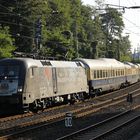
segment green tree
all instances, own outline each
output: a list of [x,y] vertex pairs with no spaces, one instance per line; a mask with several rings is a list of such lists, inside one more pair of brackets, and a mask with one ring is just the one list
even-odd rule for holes
[[3,29],[0,25],[0,58],[11,57],[12,57],[12,52],[16,49],[14,45],[13,46],[14,39],[12,39],[10,34],[9,33],[8,27],[4,27]]
[[119,59],[121,58],[117,58],[120,56],[115,57],[117,56],[112,55],[116,53],[115,51],[116,51],[115,47],[118,47],[115,45],[119,43],[118,38],[120,41],[121,37],[121,34],[124,27],[124,24],[122,18],[122,14],[116,10],[117,9],[107,7],[106,13],[104,14],[102,14],[102,26],[104,33],[106,37],[106,57],[113,58]]
[[41,18],[43,24],[45,23],[46,19],[45,17],[47,12],[47,0],[41,1],[43,0],[34,0],[20,1],[16,0],[14,1],[6,0],[1,0],[0,3],[0,12],[1,10],[0,17],[0,21],[1,25],[10,27],[10,31],[12,35],[15,39],[15,44],[17,48],[17,52],[18,51],[30,52],[33,48],[35,33],[35,23],[39,17],[40,18]]
[[130,61],[128,62],[132,61],[132,55],[131,48],[131,44],[129,38],[129,36],[125,36],[121,38],[120,43],[120,50],[121,48],[120,53],[120,60],[123,61]]
[[46,15],[46,25],[44,30],[46,30],[43,37],[44,42],[43,47],[44,45],[43,51],[45,48],[46,52],[45,50],[47,56],[61,57],[65,57],[65,58],[69,55],[71,47],[72,39],[72,34],[70,30],[70,11],[71,13],[70,1],[68,0],[62,1],[64,0],[49,0],[48,3],[48,9],[49,9],[47,14]]
[[[16,1],[4,0],[0,0],[0,22],[2,26],[9,26],[12,37],[15,38],[15,46],[17,47],[16,51],[31,52],[39,52],[39,55],[50,57],[58,57],[67,59],[71,60],[77,57],[93,58],[102,57],[113,57],[119,59],[123,53],[122,45],[117,45],[122,43],[123,38],[121,35],[124,25],[122,19],[122,14],[115,9],[107,7],[106,14],[96,8],[104,8],[104,0],[96,0],[97,6],[87,6],[82,4],[81,0],[30,0],[22,1],[14,0]],[[41,23],[41,36],[40,40],[41,45],[35,45],[35,36],[37,33],[36,21],[40,19]],[[116,49],[120,46],[120,52]]]

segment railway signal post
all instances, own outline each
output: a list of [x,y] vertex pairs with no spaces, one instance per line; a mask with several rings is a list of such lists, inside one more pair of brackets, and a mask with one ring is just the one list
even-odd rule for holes
[[69,112],[67,114],[66,112],[65,123],[65,127],[72,127],[72,114],[73,113]]
[[133,101],[132,94],[130,92],[127,96],[127,102],[128,102],[132,103]]

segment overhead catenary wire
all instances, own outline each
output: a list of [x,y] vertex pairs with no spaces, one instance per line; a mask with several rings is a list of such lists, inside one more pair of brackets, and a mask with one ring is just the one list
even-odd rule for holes
[[135,23],[123,16],[123,18],[129,22],[129,23],[133,24],[136,28],[140,29],[140,26],[136,25]]
[[130,31],[128,32],[138,35],[136,36],[140,36],[140,33],[133,32],[133,31],[126,28],[124,29],[128,31]]
[[131,5],[135,5],[133,1],[127,0],[127,2]]
[[[8,15],[18,16],[24,19],[28,19],[26,18],[23,16],[22,16],[19,14],[12,11],[10,11],[12,10],[6,7],[1,4],[0,3],[0,7],[4,8],[8,11],[10,12],[8,13],[4,12],[0,12],[0,14],[6,14],[4,15],[10,14]],[[35,28],[31,25],[32,26],[21,24],[11,22],[5,21],[0,20],[0,23],[12,24],[13,25],[22,26],[28,28],[32,28],[30,27]],[[124,16],[122,17],[137,28],[140,29],[140,26],[136,25],[136,24],[125,17]],[[108,5],[118,7],[124,8],[128,8],[129,7],[119,5],[109,4],[105,4]],[[134,34],[139,35],[139,33],[136,33],[128,29],[125,30],[127,30]],[[34,26],[34,23],[30,23],[33,24]],[[128,0],[129,2],[130,4],[130,1]],[[136,6],[136,1],[135,4]]]
[[[134,1],[136,0],[131,0],[132,4],[130,5],[136,5],[138,4]],[[129,2],[131,1],[129,0],[128,0]]]

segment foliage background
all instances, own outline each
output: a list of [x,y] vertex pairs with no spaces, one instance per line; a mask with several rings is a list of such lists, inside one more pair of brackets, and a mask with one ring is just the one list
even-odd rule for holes
[[[96,2],[96,6],[88,6],[82,4],[81,0],[25,0],[27,1],[19,0],[0,0],[0,41],[0,57],[12,57],[12,52],[14,51],[30,53],[36,53],[39,55],[47,57],[53,57],[59,59],[65,59],[69,60],[73,59],[77,57],[90,58],[101,58],[99,57],[115,58],[122,61],[131,61],[131,45],[129,40],[129,36],[122,36],[124,25],[122,18],[122,12],[105,6],[103,0],[99,0]],[[39,28],[40,31],[40,43],[38,46],[35,42],[35,37]],[[37,27],[36,23],[39,18],[41,21],[41,26]],[[105,10],[96,10],[100,8]],[[3,42],[4,38],[6,40]]]

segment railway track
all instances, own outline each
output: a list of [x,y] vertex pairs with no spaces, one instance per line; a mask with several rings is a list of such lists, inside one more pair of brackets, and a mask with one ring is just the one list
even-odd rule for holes
[[[43,127],[50,124],[53,121],[62,121],[64,118],[67,111],[68,110],[72,112],[74,114],[75,118],[77,118],[91,114],[99,111],[104,108],[106,108],[122,102],[125,101],[126,101],[126,97],[128,93],[123,94],[126,92],[126,89],[122,89],[121,92],[124,93],[120,95],[122,96],[116,97],[115,96],[116,93],[111,96],[113,94],[111,93],[93,99],[94,103],[93,103],[90,101],[88,101],[84,103],[78,103],[74,106],[65,106],[65,110],[62,106],[60,110],[59,106],[57,111],[57,106],[54,110],[57,112],[53,113],[49,113],[53,111],[50,108],[50,112],[45,112],[42,116],[42,112],[41,114],[37,114],[36,119],[31,115],[26,121],[21,119],[19,119],[17,123],[19,123],[12,126],[10,125],[15,122],[13,122],[9,120],[9,124],[5,124],[8,122],[6,120],[5,123],[2,123],[1,121],[0,128],[0,139],[6,139],[10,137],[24,133],[30,130],[32,130],[36,129],[40,127]],[[135,91],[133,92],[132,91],[133,97],[135,97],[140,95],[139,83],[138,85],[138,83],[135,85],[131,86],[131,90],[132,89]],[[131,91],[129,86],[127,89],[127,90]],[[136,87],[138,88],[137,90],[136,88]],[[116,90],[115,92],[117,92]],[[96,105],[95,103],[96,101]],[[58,111],[59,109],[59,113]]]
[[126,111],[110,118],[103,121],[80,130],[65,136],[59,138],[56,140],[70,140],[68,139],[75,140],[100,140],[105,138],[103,137],[106,137],[118,130],[131,123],[138,120],[139,118],[140,120],[140,112],[138,111],[135,112],[134,110],[137,108],[140,108],[140,105],[136,107],[131,110]]

